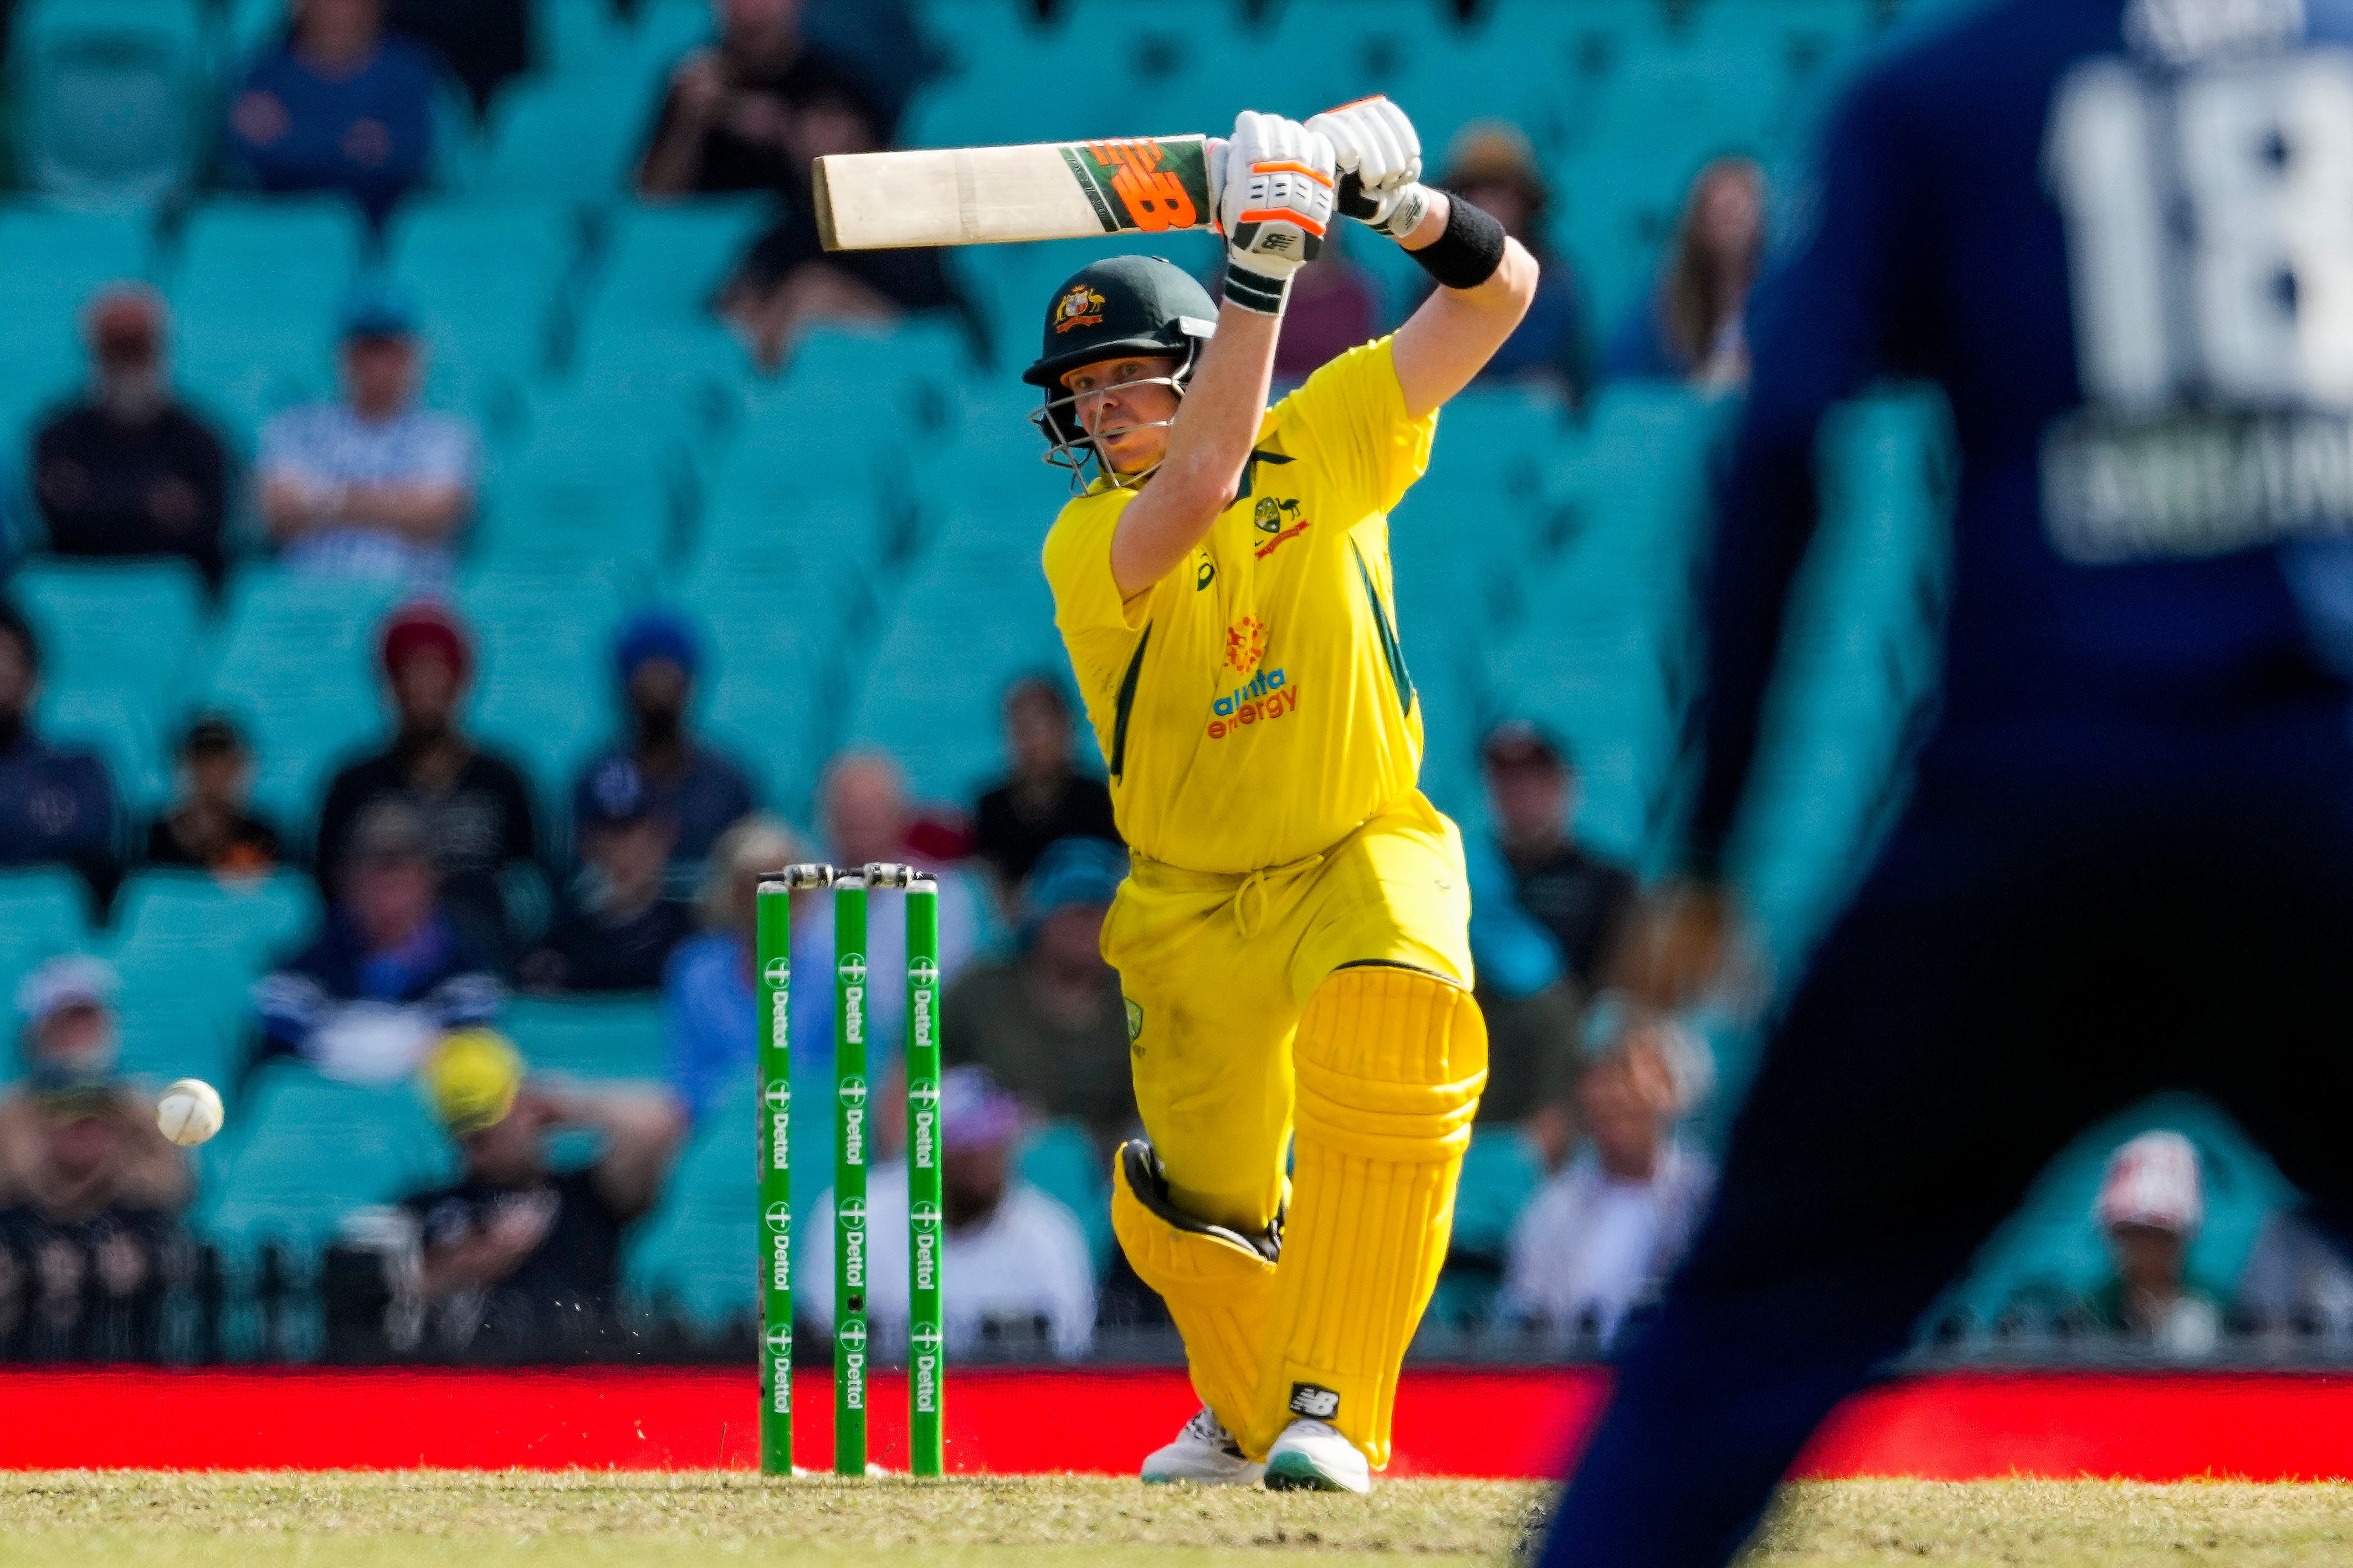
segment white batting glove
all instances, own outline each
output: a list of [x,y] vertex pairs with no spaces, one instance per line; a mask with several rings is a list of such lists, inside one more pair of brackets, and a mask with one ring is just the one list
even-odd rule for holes
[[1332,144],[1323,136],[1291,120],[1244,110],[1219,158],[1213,158],[1212,177],[1218,190],[1219,226],[1227,238],[1229,254],[1225,297],[1234,302],[1268,314],[1281,313],[1291,276],[1319,253],[1334,213],[1336,181]]
[[1306,122],[1307,129],[1323,133],[1334,146],[1335,167],[1343,175],[1335,201],[1338,211],[1391,237],[1401,237],[1418,227],[1429,208],[1430,190],[1419,183],[1422,166],[1419,136],[1406,113],[1384,96],[1374,96],[1315,115]]

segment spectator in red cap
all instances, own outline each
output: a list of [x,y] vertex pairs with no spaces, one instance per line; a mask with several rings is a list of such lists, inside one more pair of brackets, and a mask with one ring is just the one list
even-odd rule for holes
[[47,420],[34,438],[31,471],[35,493],[54,553],[79,557],[185,556],[217,588],[224,570],[222,545],[228,470],[226,448],[216,435],[181,404],[172,388],[165,353],[167,316],[161,296],[143,285],[119,285],[100,291],[84,318],[93,372],[90,389]]
[[417,601],[393,613],[380,635],[381,666],[398,726],[387,750],[348,764],[334,776],[322,811],[318,839],[320,880],[332,900],[340,890],[354,826],[370,805],[387,798],[406,801],[423,817],[435,855],[446,910],[466,934],[504,963],[511,963],[518,948],[506,889],[519,872],[543,891],[537,871],[538,839],[529,791],[522,773],[508,761],[480,748],[461,729],[460,711],[472,669],[473,650],[465,627],[448,610],[434,603]]

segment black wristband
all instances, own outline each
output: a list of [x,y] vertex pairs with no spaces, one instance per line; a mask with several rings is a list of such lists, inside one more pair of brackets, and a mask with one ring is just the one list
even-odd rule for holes
[[1442,287],[1458,290],[1476,288],[1493,277],[1502,263],[1507,237],[1501,222],[1458,195],[1448,192],[1450,212],[1447,225],[1440,237],[1428,246],[1407,253]]
[[1222,293],[1226,300],[1260,313],[1279,316],[1283,314],[1290,283],[1289,277],[1273,277],[1248,268],[1229,256]]

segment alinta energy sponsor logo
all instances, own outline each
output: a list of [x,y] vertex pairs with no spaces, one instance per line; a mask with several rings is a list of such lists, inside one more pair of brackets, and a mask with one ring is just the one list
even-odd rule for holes
[[1284,668],[1260,671],[1248,684],[1218,697],[1212,703],[1213,716],[1207,725],[1207,735],[1213,740],[1222,739],[1242,727],[1276,721],[1296,711],[1299,699],[1297,688],[1288,683]]

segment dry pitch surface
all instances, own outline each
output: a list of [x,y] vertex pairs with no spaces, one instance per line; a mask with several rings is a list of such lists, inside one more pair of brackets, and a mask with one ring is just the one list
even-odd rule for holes
[[[1535,1485],[1427,1480],[1387,1483],[1366,1499],[1142,1487],[1127,1480],[1071,1477],[844,1483],[823,1478],[769,1484],[742,1474],[477,1474],[438,1473],[310,1475],[47,1474],[0,1476],[0,1563],[25,1568],[137,1562],[144,1567],[457,1568],[457,1564],[649,1565],[812,1562],[896,1568],[1157,1568],[1224,1562],[1352,1563],[1409,1556],[1417,1564],[1505,1563],[1537,1517],[1546,1492]],[[1849,1568],[1904,1563],[2109,1568],[2209,1563],[2250,1568],[2353,1563],[2353,1488],[2206,1484],[2162,1487],[2099,1483],[2003,1482],[1969,1485],[1880,1481],[1812,1484],[1795,1489],[1753,1561],[1775,1568]]]

